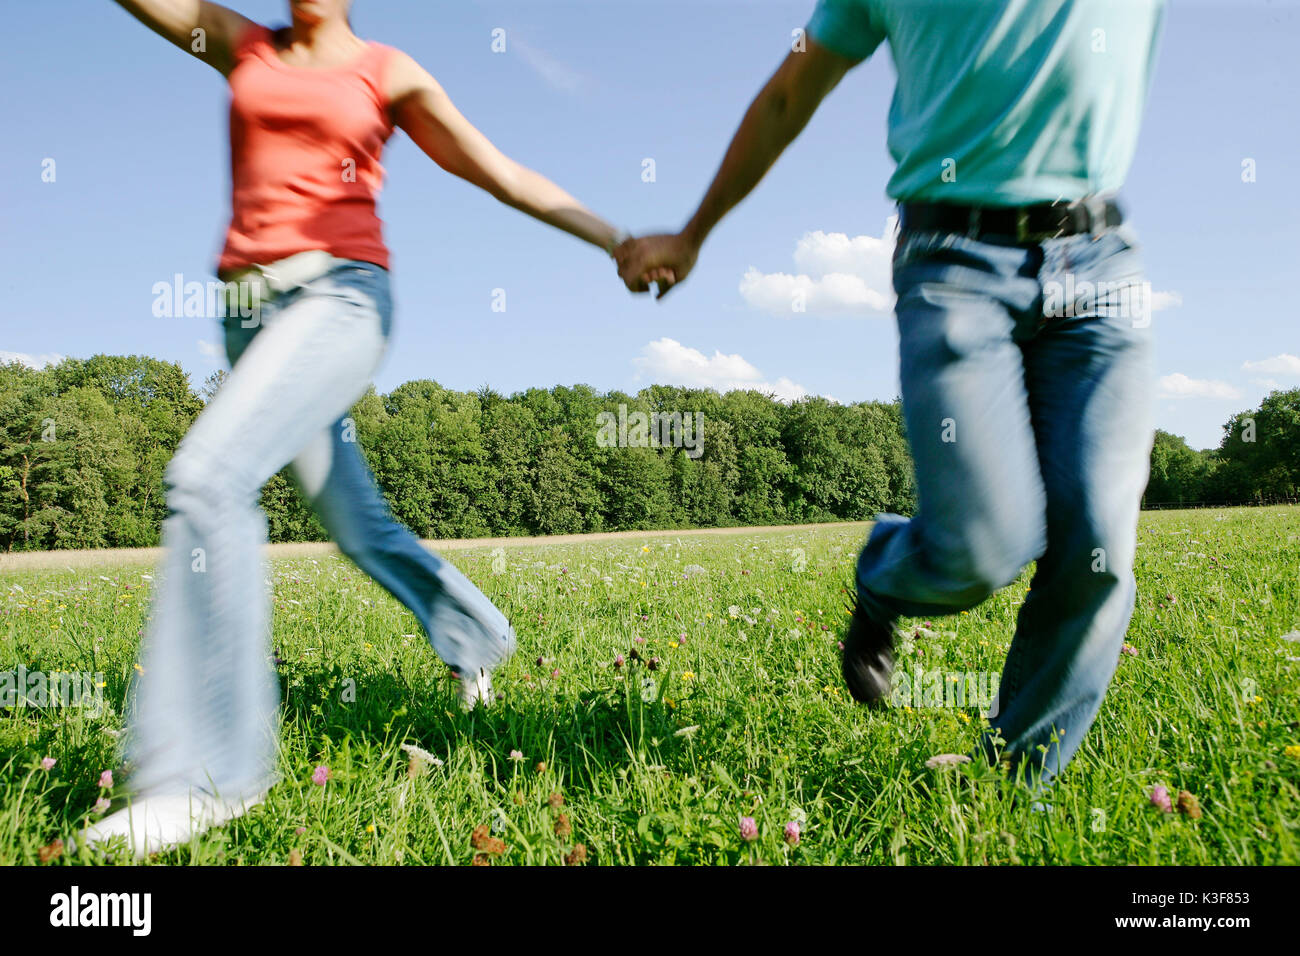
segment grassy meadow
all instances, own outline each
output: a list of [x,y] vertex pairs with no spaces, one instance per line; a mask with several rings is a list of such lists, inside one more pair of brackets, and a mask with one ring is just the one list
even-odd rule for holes
[[[158,864],[1121,864],[1300,863],[1300,510],[1282,508],[1144,513],[1139,535],[1137,607],[1112,688],[1078,756],[1054,789],[1051,812],[1034,812],[998,770],[972,764],[927,767],[931,756],[969,751],[983,723],[978,700],[866,710],[849,700],[837,670],[849,579],[866,526],[530,543],[447,553],[512,617],[520,638],[520,652],[496,677],[502,697],[489,711],[459,712],[452,682],[406,610],[339,556],[293,557],[270,564],[274,601],[273,656],[282,687],[282,783],[249,815],[147,862]],[[125,701],[152,586],[150,565],[95,566],[0,573],[0,670],[102,672],[103,707],[16,706],[0,712],[0,863],[94,863],[89,851],[65,852],[56,842],[121,800],[126,774],[117,756]],[[972,611],[947,618],[902,622],[901,664],[961,675],[998,675],[1029,574]],[[1157,785],[1195,798],[1166,813],[1149,799]]]

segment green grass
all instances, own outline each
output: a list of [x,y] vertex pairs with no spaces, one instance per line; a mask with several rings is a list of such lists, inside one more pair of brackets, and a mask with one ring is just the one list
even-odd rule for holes
[[[973,765],[927,770],[927,757],[969,750],[983,721],[976,707],[865,710],[851,703],[840,683],[836,643],[845,621],[845,592],[862,527],[511,547],[496,559],[487,551],[455,552],[453,560],[510,613],[520,635],[520,652],[497,679],[505,698],[488,712],[459,713],[447,675],[405,610],[340,557],[274,563],[274,644],[282,661],[282,782],[253,813],[151,861],[156,863],[283,864],[295,850],[306,863],[469,864],[473,828],[487,824],[507,846],[493,864],[559,864],[581,842],[592,864],[1300,863],[1300,644],[1282,640],[1300,625],[1300,510],[1286,508],[1144,514],[1138,554],[1139,597],[1128,640],[1138,653],[1123,658],[1096,725],[1055,790],[1052,814],[1032,812],[1000,773]],[[117,769],[116,737],[151,586],[142,566],[0,575],[0,668],[103,671],[106,710],[18,708],[0,714],[0,863],[36,863],[42,847],[93,819],[101,770]],[[975,610],[940,620],[908,639],[909,659],[954,671],[999,672],[1028,574]],[[1153,784],[1195,793],[1204,816],[1162,813],[1147,801]],[[415,744],[443,762],[412,768],[402,744]],[[760,836],[748,844],[739,835],[738,818],[754,816]],[[804,822],[797,847],[782,841],[783,826],[796,817]],[[612,662],[634,649],[660,666]],[[310,780],[322,763],[332,774],[323,788]],[[561,811],[573,833],[556,836]],[[54,865],[91,860],[63,854]]]

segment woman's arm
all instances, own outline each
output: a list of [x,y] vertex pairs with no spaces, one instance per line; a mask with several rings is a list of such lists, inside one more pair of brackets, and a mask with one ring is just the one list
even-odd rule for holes
[[164,38],[226,75],[233,69],[235,47],[244,30],[252,25],[252,21],[223,6],[203,0],[115,0],[121,7]]
[[394,122],[443,169],[481,188],[504,203],[611,253],[622,237],[619,230],[585,208],[579,201],[542,175],[505,156],[460,113],[434,78],[405,53],[396,52],[389,72],[388,91]]

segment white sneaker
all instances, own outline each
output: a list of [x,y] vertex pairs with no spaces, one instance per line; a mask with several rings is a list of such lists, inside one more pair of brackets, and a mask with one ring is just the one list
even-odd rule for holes
[[229,801],[195,790],[183,793],[143,795],[123,809],[115,812],[81,831],[69,844],[73,853],[79,843],[89,847],[103,846],[118,837],[124,837],[134,857],[139,858],[189,842],[193,837],[242,815],[265,799],[265,791],[237,801]]
[[492,704],[495,699],[490,674],[486,668],[480,668],[478,674],[472,677],[462,674],[459,680],[459,692],[463,711],[471,711],[477,704],[486,707]]

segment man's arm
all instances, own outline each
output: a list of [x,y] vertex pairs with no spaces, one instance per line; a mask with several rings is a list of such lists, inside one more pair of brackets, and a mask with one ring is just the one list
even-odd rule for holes
[[388,84],[394,120],[430,158],[447,171],[479,187],[501,201],[537,219],[595,245],[610,254],[620,231],[585,208],[579,201],[545,177],[504,155],[460,113],[437,81],[407,54],[396,52]]
[[688,274],[705,239],[721,219],[753,190],[783,151],[803,129],[823,99],[859,60],[844,57],[809,39],[806,52],[792,52],[752,102],[730,144],[715,178],[692,218],[680,233],[652,236],[626,241],[615,252],[621,276],[631,291],[646,292],[651,282],[659,282],[659,298]]
[[234,50],[239,38],[253,22],[224,6],[204,0],[115,0],[119,5],[141,22],[172,43],[226,75],[234,68]]

